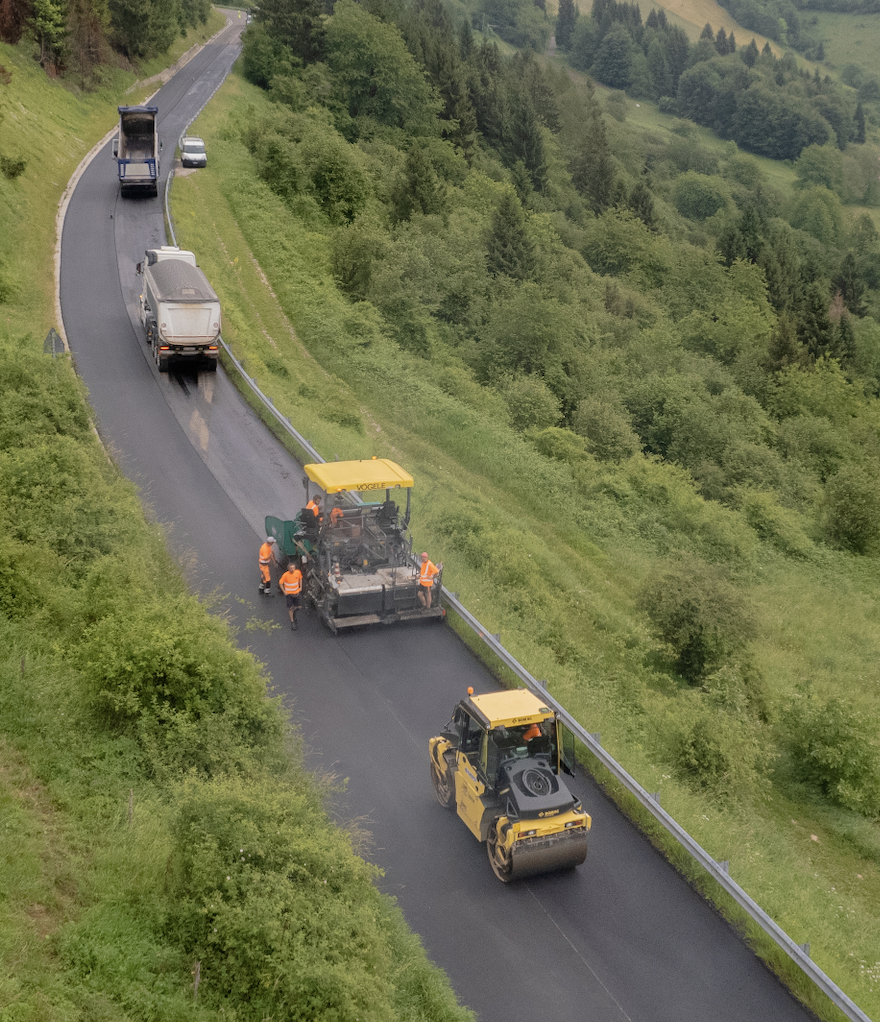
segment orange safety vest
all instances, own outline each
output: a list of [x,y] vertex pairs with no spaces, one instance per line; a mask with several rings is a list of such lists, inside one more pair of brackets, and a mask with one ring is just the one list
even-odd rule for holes
[[320,513],[320,509],[314,500],[310,500],[306,506],[306,510],[311,510],[316,518]]
[[333,526],[343,515],[343,511],[340,507],[335,507],[331,510],[330,517],[330,522]]
[[286,595],[297,595],[301,593],[302,585],[302,572],[298,569],[293,569],[285,572],[279,580],[279,584]]
[[259,563],[262,565],[269,565],[271,562],[273,554],[273,545],[265,542],[260,546],[259,557]]
[[421,585],[429,588],[433,586],[433,577],[439,573],[439,569],[429,560],[422,562],[421,567],[419,580]]

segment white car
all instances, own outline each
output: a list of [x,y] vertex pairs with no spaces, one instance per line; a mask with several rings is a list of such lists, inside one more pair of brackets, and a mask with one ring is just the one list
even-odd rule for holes
[[205,143],[200,137],[192,136],[185,136],[180,140],[181,158],[181,162],[184,167],[206,167],[207,163],[207,157]]

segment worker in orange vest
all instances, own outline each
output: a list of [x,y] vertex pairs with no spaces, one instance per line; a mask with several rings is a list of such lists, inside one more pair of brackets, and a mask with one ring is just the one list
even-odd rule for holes
[[321,518],[321,510],[320,506],[322,498],[320,494],[316,494],[315,497],[310,500],[306,506],[306,510],[312,511],[315,518]]
[[301,598],[303,578],[302,573],[295,563],[291,562],[279,580],[279,587],[285,595],[292,630],[297,630],[296,616],[301,607]]
[[259,552],[259,557],[260,579],[259,590],[262,594],[271,596],[271,566],[277,564],[274,548],[276,541],[273,536],[268,536],[265,541],[261,546]]
[[418,600],[424,609],[430,609],[432,602],[432,591],[434,583],[434,577],[439,574],[442,569],[442,561],[439,565],[434,565],[430,560],[427,552],[421,553],[421,565],[419,579],[420,588],[418,594]]

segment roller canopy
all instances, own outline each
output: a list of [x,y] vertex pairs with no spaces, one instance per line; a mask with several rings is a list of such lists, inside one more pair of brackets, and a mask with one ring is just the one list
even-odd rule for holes
[[304,466],[307,477],[327,493],[347,491],[365,491],[412,487],[414,482],[412,477],[397,464],[387,459],[369,459],[369,460],[312,464]]

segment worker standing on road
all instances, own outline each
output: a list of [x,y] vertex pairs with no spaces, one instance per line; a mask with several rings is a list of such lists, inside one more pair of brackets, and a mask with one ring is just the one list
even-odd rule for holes
[[268,536],[265,541],[261,546],[259,552],[259,564],[261,579],[260,578],[259,591],[265,595],[272,595],[271,590],[271,565],[277,565],[274,547],[276,541],[274,537]]
[[442,569],[442,561],[438,566],[433,564],[430,560],[427,552],[421,553],[421,565],[419,578],[420,588],[418,595],[418,599],[423,608],[430,609],[432,602],[432,591],[434,583],[434,577],[439,574]]
[[296,616],[301,607],[301,598],[303,577],[302,573],[295,563],[291,562],[279,580],[279,587],[285,595],[292,630],[297,630]]

